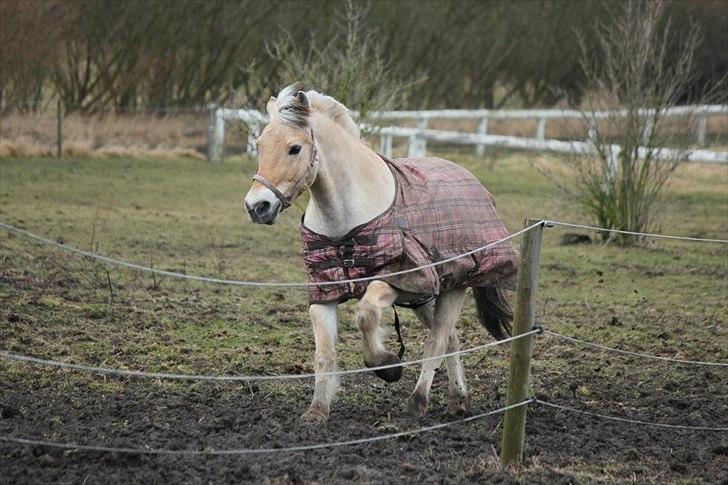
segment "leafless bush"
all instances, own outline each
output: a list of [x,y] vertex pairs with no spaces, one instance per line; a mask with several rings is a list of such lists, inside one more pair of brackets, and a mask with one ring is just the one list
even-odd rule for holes
[[[568,159],[566,172],[559,174],[560,184],[601,227],[640,232],[648,231],[655,222],[656,208],[663,187],[684,158],[692,143],[696,116],[691,112],[680,118],[681,130],[675,130],[675,119],[669,120],[665,115],[666,110],[679,104],[681,97],[696,75],[694,64],[695,53],[700,41],[700,30],[694,25],[684,38],[676,38],[660,1],[632,1],[620,5],[609,27],[601,26],[597,35],[599,54],[591,53],[582,39],[582,67],[590,88],[600,94],[585,101],[581,111],[590,128],[590,139],[596,149],[597,157],[576,157]],[[639,239],[633,236],[621,235],[615,239],[621,244],[630,244]],[[658,151],[667,145],[677,149],[668,159]],[[606,118],[596,117],[596,112],[606,110],[610,113]]]
[[346,106],[357,110],[363,119],[368,112],[377,109],[391,109],[404,104],[411,89],[419,80],[415,79],[402,80],[393,74],[391,59],[385,55],[384,45],[377,40],[376,31],[363,25],[369,8],[349,0],[335,25],[337,31],[325,45],[321,46],[313,35],[309,46],[296,45],[291,36],[269,46],[269,54],[279,68],[279,78],[287,82],[301,81],[317,90],[333,96]]

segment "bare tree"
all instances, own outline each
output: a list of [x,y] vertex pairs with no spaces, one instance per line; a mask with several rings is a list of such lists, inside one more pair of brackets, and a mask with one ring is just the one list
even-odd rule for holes
[[374,30],[365,28],[364,23],[369,8],[349,0],[334,27],[336,31],[329,42],[322,46],[312,37],[308,45],[300,46],[291,36],[271,45],[269,52],[279,70],[278,76],[285,84],[298,80],[334,97],[346,106],[358,111],[362,119],[373,109],[390,109],[403,103],[417,79],[401,79],[392,75],[392,60],[385,54],[382,43],[377,41]]
[[[645,233],[655,222],[656,204],[667,181],[684,159],[692,139],[684,135],[691,132],[696,117],[689,109],[677,124],[665,116],[666,110],[677,105],[695,76],[694,55],[700,42],[700,30],[694,25],[683,38],[676,38],[660,1],[634,1],[622,4],[618,12],[612,12],[613,18],[608,28],[602,25],[597,31],[596,56],[582,39],[582,68],[592,95],[581,110],[590,130],[590,138],[598,156],[571,158],[561,184],[602,227]],[[615,238],[622,244],[630,244],[639,239],[635,236],[621,235]],[[660,147],[670,147],[675,149],[668,154]]]

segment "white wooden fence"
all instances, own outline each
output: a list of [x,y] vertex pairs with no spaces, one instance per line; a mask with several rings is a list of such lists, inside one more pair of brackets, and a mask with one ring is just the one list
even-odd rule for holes
[[[383,127],[366,124],[361,126],[363,131],[380,137],[380,153],[391,157],[394,138],[406,138],[408,142],[408,156],[420,156],[425,154],[428,140],[432,141],[475,146],[476,154],[483,155],[486,146],[497,146],[516,149],[568,153],[594,153],[594,146],[589,140],[593,139],[596,126],[590,121],[584,141],[565,141],[545,138],[547,121],[554,119],[584,119],[583,113],[573,110],[495,110],[479,109],[471,110],[387,111],[369,113],[370,120],[416,120],[417,127],[387,126]],[[255,110],[220,108],[209,104],[208,145],[208,158],[213,161],[218,161],[222,158],[226,122],[232,120],[243,121],[248,127],[248,140],[246,149],[248,153],[255,153],[255,138],[268,120],[267,116]],[[668,116],[697,116],[696,141],[699,146],[705,146],[708,117],[712,115],[728,115],[728,105],[679,106],[666,110],[664,114]],[[489,120],[500,120],[505,119],[537,120],[535,133],[533,138],[487,134]],[[428,122],[433,119],[454,120],[478,120],[478,127],[475,133],[448,131],[428,129]],[[713,163],[728,163],[728,153],[698,149],[681,153],[687,161]],[[589,120],[596,120],[625,115],[624,111],[603,111],[590,114]],[[678,153],[675,149],[661,148],[655,150],[657,158],[672,158]],[[615,159],[620,149],[617,144],[610,148]],[[639,113],[648,118],[653,111],[645,109]],[[640,148],[641,153],[647,153],[647,148]]]

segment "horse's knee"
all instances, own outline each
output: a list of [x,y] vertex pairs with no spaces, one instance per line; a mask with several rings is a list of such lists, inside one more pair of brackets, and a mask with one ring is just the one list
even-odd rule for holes
[[363,331],[368,331],[374,328],[378,323],[380,312],[376,305],[365,299],[362,299],[357,303],[355,311],[355,320],[359,328]]

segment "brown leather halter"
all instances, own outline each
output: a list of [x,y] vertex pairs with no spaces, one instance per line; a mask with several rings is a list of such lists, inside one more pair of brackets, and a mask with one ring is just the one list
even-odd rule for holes
[[312,155],[305,172],[295,183],[289,197],[285,195],[269,180],[263,176],[257,173],[251,179],[260,183],[270,190],[282,204],[281,212],[291,206],[292,202],[301,194],[308,178],[315,164],[318,157],[318,151],[316,147],[313,131],[311,129]]

